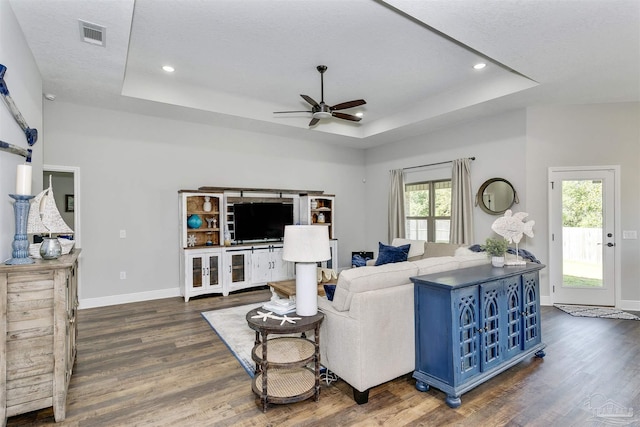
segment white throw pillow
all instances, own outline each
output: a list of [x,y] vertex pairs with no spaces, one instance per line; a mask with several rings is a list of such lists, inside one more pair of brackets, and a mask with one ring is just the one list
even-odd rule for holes
[[425,241],[421,240],[412,240],[408,239],[394,238],[391,245],[396,247],[408,244],[411,244],[410,249],[408,254],[408,258],[410,258],[423,255],[425,250]]

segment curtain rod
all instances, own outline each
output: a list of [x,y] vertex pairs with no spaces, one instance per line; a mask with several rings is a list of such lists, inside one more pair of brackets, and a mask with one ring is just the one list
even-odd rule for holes
[[[452,160],[448,161],[446,161],[428,164],[410,167],[402,168],[403,171],[406,170],[412,169],[425,167],[439,165],[444,164],[451,163],[454,161]],[[475,157],[469,157],[470,160],[474,161],[475,159]]]

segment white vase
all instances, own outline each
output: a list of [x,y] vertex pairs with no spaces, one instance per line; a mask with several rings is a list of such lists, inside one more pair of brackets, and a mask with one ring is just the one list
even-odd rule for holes
[[503,267],[505,264],[505,260],[504,256],[492,256],[491,260],[492,266],[497,267]]
[[203,209],[206,212],[210,212],[212,209],[212,205],[210,201],[210,197],[209,196],[205,196],[204,198]]

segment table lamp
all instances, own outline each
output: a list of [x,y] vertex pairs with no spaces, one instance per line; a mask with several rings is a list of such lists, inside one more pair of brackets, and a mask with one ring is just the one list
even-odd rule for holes
[[325,261],[331,258],[328,229],[326,226],[310,225],[289,225],[285,227],[284,239],[283,260],[296,263],[296,313],[301,316],[312,316],[317,314],[317,262]]

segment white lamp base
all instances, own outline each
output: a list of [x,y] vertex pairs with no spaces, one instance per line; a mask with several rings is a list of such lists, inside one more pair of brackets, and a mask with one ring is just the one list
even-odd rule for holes
[[303,316],[312,316],[317,314],[317,265],[315,262],[309,263],[298,262],[296,265],[296,314]]

